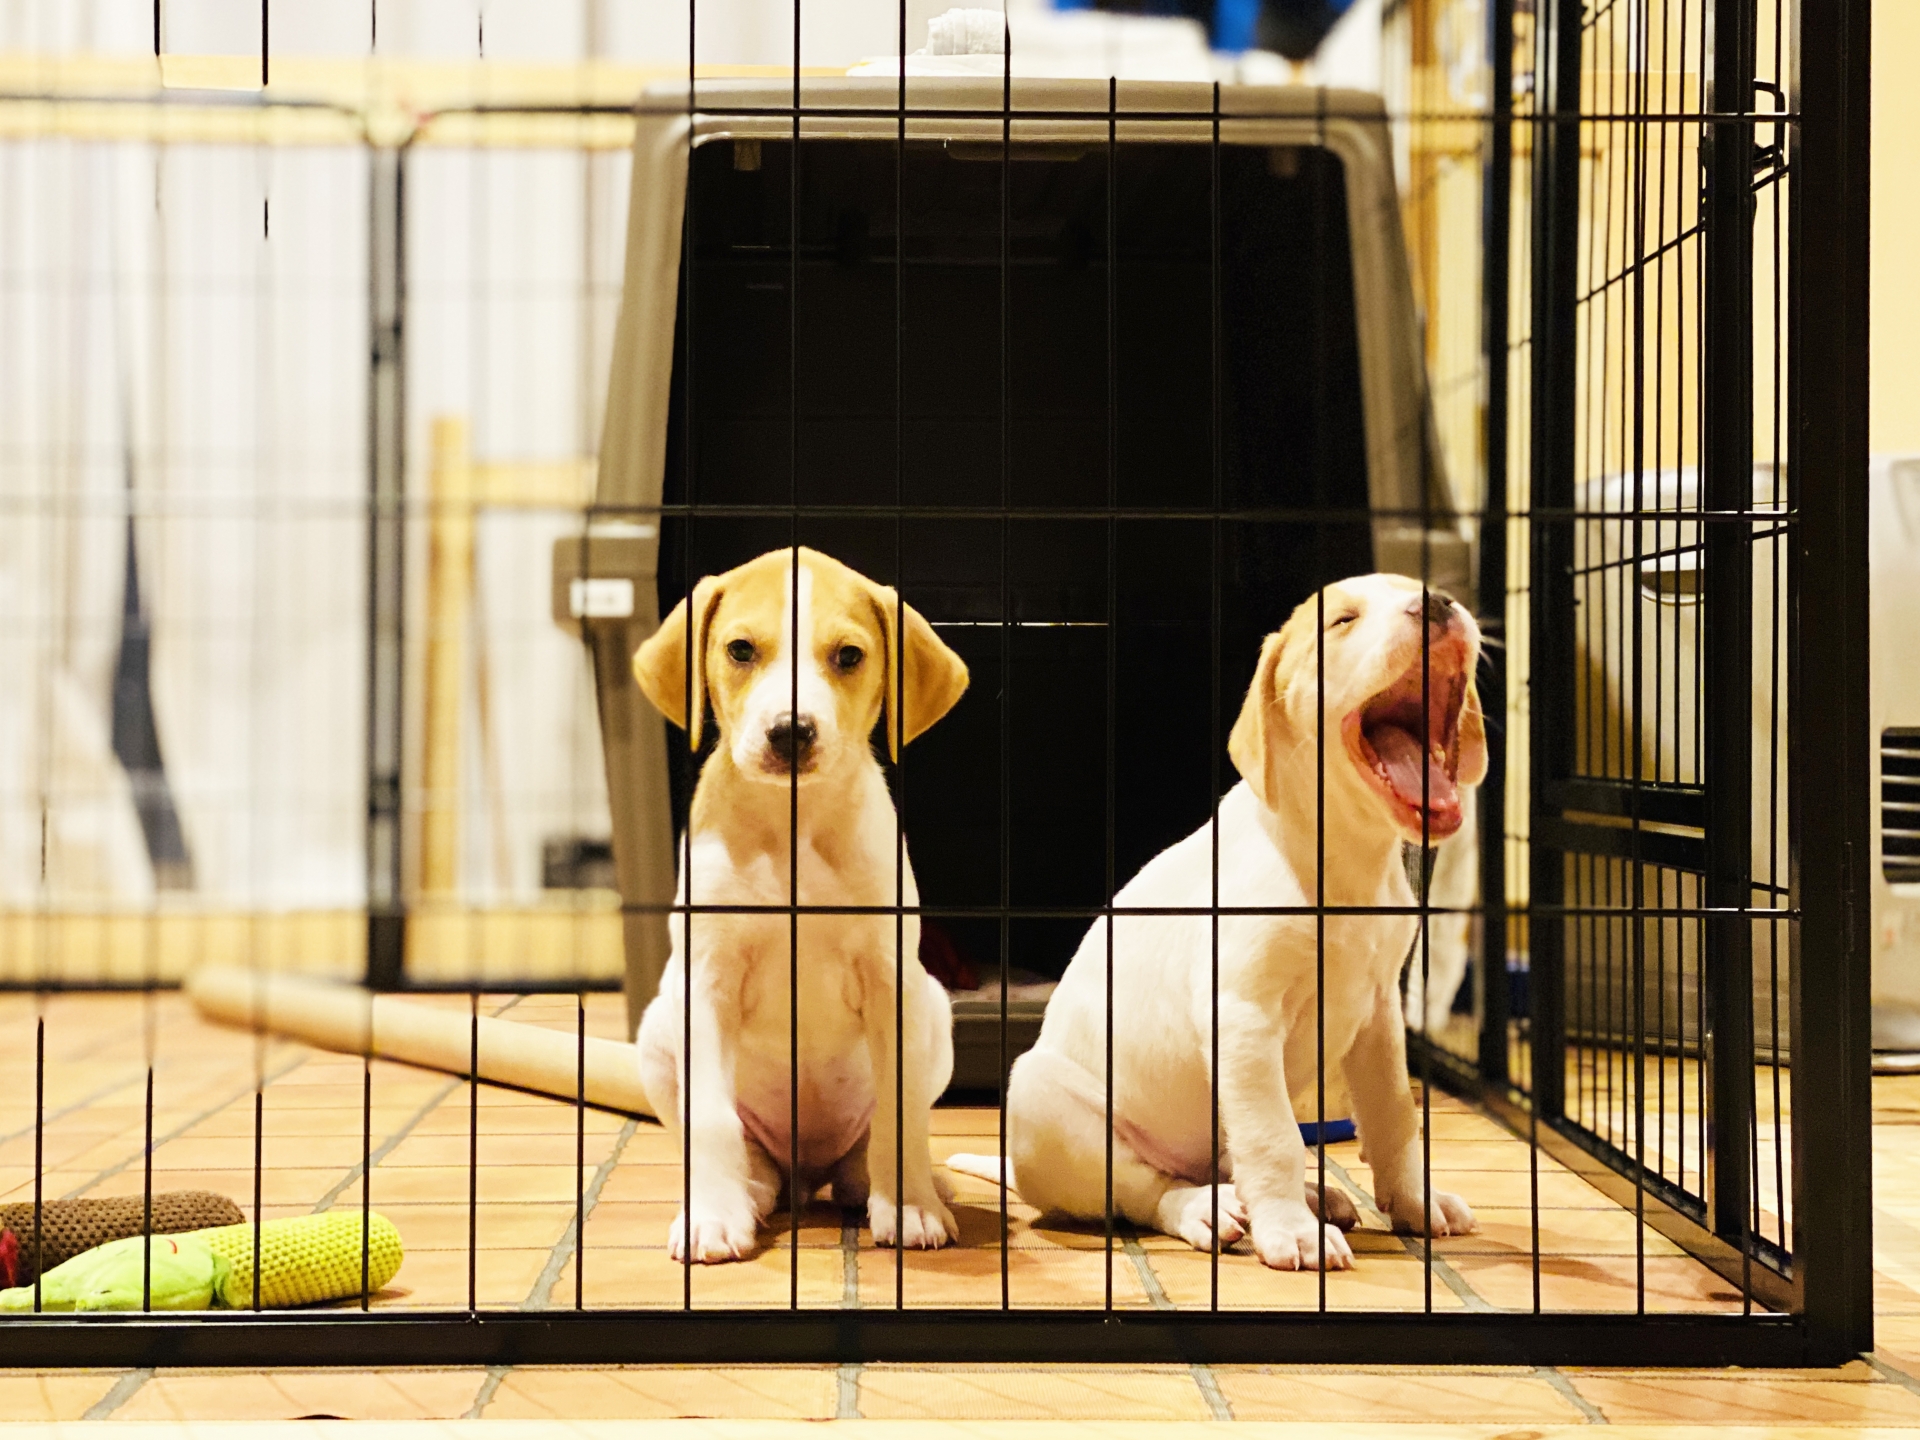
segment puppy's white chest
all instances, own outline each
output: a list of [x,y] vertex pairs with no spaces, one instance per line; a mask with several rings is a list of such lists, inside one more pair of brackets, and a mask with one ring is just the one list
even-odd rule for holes
[[763,853],[738,866],[708,900],[712,903],[770,907],[757,913],[734,913],[724,917],[733,942],[722,950],[744,969],[741,985],[742,1010],[748,1019],[775,998],[783,1016],[792,982],[790,959],[797,934],[802,988],[822,992],[814,998],[838,1006],[857,1005],[857,994],[845,994],[842,974],[874,922],[871,916],[813,912],[794,915],[789,897],[797,893],[802,907],[874,905],[873,885],[857,883],[846,867],[803,842],[795,857],[789,853]]
[[[833,856],[802,838],[797,851],[763,851],[742,857],[715,843],[703,852],[714,868],[703,888],[702,847],[696,845],[691,873],[693,904],[767,906],[766,911],[695,915],[696,949],[714,970],[733,1043],[736,1108],[751,1136],[783,1164],[796,1155],[803,1171],[814,1174],[828,1168],[865,1133],[874,1104],[873,1082],[862,1018],[867,996],[860,960],[874,949],[876,916],[800,913],[787,909],[795,893],[804,907],[876,904],[873,881],[861,884],[844,846]],[[713,925],[712,944],[697,944],[702,925]],[[790,1125],[796,1104],[801,1121],[797,1138]]]

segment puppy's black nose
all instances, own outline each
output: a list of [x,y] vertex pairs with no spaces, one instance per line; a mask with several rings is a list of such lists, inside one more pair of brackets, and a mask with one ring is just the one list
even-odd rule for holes
[[767,741],[770,750],[790,764],[797,763],[806,757],[817,737],[817,726],[812,717],[791,712],[781,712],[767,731]]
[[1427,590],[1423,600],[1417,597],[1409,602],[1407,609],[1408,615],[1420,615],[1424,607],[1424,617],[1428,624],[1445,628],[1454,621],[1453,598],[1439,590]]

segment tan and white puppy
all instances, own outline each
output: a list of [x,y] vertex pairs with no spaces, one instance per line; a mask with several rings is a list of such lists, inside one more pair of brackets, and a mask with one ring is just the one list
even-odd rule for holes
[[[1402,841],[1444,838],[1462,825],[1462,790],[1483,778],[1486,746],[1472,679],[1480,645],[1476,624],[1464,608],[1404,577],[1372,574],[1331,585],[1267,639],[1228,748],[1242,778],[1219,805],[1218,900],[1223,907],[1409,907],[1415,902],[1399,852]],[[1338,1227],[1355,1219],[1345,1195],[1329,1195],[1324,1225],[1295,1111],[1316,1101],[1316,918],[1311,914],[1219,918],[1218,1023],[1220,1244],[1247,1234],[1263,1262],[1279,1269],[1350,1266],[1352,1254]],[[1212,919],[1204,915],[1118,917],[1112,939],[1113,1205],[1127,1220],[1211,1247]],[[1400,1230],[1465,1233],[1475,1221],[1458,1196],[1424,1190],[1418,1122],[1409,1086],[1398,978],[1418,922],[1406,913],[1325,916],[1324,1029],[1329,1091],[1338,1066],[1348,1086],[1378,1206]],[[1025,1200],[1046,1211],[1090,1219],[1104,1215],[1108,936],[1103,920],[1090,930],[1051,999],[1036,1046],[1013,1067],[1008,1095],[1011,1178]],[[1156,857],[1115,896],[1115,907],[1210,907],[1214,893],[1211,823]],[[992,1157],[954,1157],[949,1168],[991,1175]],[[1316,822],[1322,735],[1326,805],[1323,849]]]
[[[958,1233],[933,1175],[928,1142],[930,1107],[952,1075],[951,1011],[945,992],[918,963],[919,918],[886,914],[802,914],[798,920],[799,1138],[791,1133],[792,918],[780,912],[674,915],[671,958],[637,1032],[643,1085],[662,1123],[689,1130],[691,1208],[674,1219],[668,1244],[676,1259],[715,1261],[746,1256],[787,1179],[808,1196],[829,1181],[836,1203],[866,1207],[876,1243],[936,1248]],[[969,681],[965,665],[895,593],[817,551],[775,551],[699,584],[635,655],[635,674],[648,699],[698,747],[710,702],[720,740],[701,770],[680,859],[677,904],[788,906],[796,845],[799,904],[859,907],[917,906],[918,894],[871,734],[883,720],[890,745],[922,734],[957,702]],[[896,1003],[902,1013],[904,1200],[895,1193]],[[896,1002],[896,964],[905,980]]]

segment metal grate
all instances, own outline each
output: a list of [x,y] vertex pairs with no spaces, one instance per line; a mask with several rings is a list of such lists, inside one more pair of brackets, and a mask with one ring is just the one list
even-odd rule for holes
[[1890,727],[1882,731],[1880,748],[1881,768],[1881,867],[1888,883],[1920,883],[1920,728]]

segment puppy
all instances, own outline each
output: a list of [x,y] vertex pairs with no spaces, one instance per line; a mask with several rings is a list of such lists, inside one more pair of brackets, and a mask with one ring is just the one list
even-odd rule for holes
[[[1462,790],[1483,778],[1486,746],[1472,679],[1480,645],[1476,624],[1464,608],[1404,577],[1374,574],[1331,585],[1267,639],[1228,748],[1242,779],[1219,804],[1218,903],[1223,906],[1407,907],[1415,903],[1399,851],[1403,841],[1441,840],[1462,826]],[[1316,1100],[1316,920],[1312,913],[1218,919],[1219,1173],[1219,1196],[1211,1194],[1212,920],[1204,915],[1120,917],[1112,938],[1113,1206],[1126,1219],[1210,1248],[1216,1204],[1222,1247],[1248,1234],[1260,1259],[1274,1268],[1349,1267],[1353,1256],[1337,1225],[1354,1220],[1345,1195],[1328,1195],[1324,1226],[1295,1112]],[[1418,1124],[1407,1075],[1398,975],[1417,928],[1412,914],[1328,914],[1324,921],[1324,1064],[1344,1074],[1373,1176],[1375,1202],[1399,1230],[1449,1235],[1473,1229],[1472,1212],[1457,1196],[1424,1190]],[[1051,999],[1036,1046],[1013,1067],[1008,1090],[1009,1160],[1022,1197],[1043,1210],[1091,1220],[1105,1215],[1108,934],[1104,919],[1090,930]],[[1115,907],[1209,907],[1215,898],[1211,823],[1152,860],[1115,898]],[[1326,807],[1323,851],[1316,827],[1322,735]],[[949,1167],[978,1174],[973,1158],[954,1157]]]
[[[673,915],[671,956],[637,1033],[643,1087],[663,1124],[689,1133],[691,1205],[672,1224],[668,1246],[676,1259],[706,1262],[744,1257],[786,1182],[809,1196],[827,1182],[837,1204],[866,1207],[876,1243],[937,1248],[958,1233],[933,1176],[928,1140],[930,1107],[952,1075],[950,1002],[918,962],[919,918],[886,914],[802,914],[798,920],[799,1135],[791,1133],[792,916],[774,912]],[[917,906],[918,893],[870,735],[881,720],[891,747],[920,735],[956,704],[969,682],[966,666],[897,595],[825,555],[804,549],[770,553],[698,585],[635,655],[634,672],[647,698],[699,748],[710,701],[720,740],[701,770],[680,859],[677,904],[788,906],[796,843],[799,904],[856,907]],[[902,1044],[904,1197],[896,1194],[896,1006]]]

